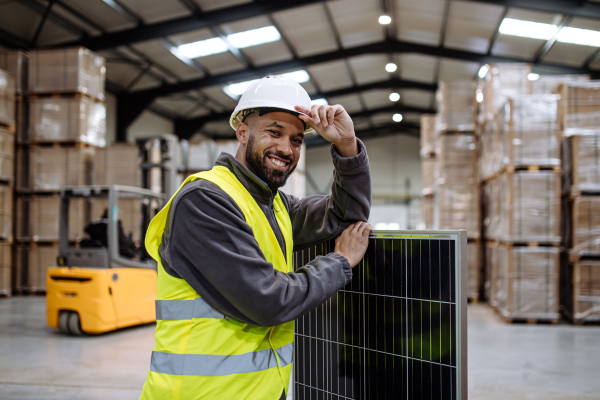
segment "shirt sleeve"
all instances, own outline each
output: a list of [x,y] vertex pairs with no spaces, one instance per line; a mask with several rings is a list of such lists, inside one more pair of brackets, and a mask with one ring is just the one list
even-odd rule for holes
[[340,155],[334,145],[331,145],[331,151],[334,167],[333,173],[334,177],[330,195],[317,195],[300,199],[291,195],[280,193],[287,205],[293,227],[294,243],[295,251],[339,236],[349,225],[357,221],[368,221],[371,205],[371,177],[368,157],[364,144],[357,137],[358,151],[357,156],[345,158]]
[[351,280],[352,274],[348,261],[341,255],[334,253],[319,257],[294,272],[286,273],[274,269],[272,264],[267,262],[253,234],[252,228],[246,223],[243,213],[230,197],[213,183],[203,181],[203,185],[180,196],[172,211],[172,222],[169,237],[162,240],[167,245],[161,249],[161,256],[165,264],[188,283],[208,304],[225,315],[249,324],[264,326],[273,326],[293,320],[315,308],[328,299]]

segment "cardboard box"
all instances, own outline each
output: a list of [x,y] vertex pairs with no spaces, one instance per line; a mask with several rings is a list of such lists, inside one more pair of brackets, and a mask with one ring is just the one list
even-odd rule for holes
[[596,323],[600,322],[600,261],[596,260],[584,260],[574,263],[568,263],[568,260],[563,260],[561,267],[561,309],[564,315],[573,322],[577,324],[592,323]]
[[570,195],[574,196],[586,192],[600,192],[600,129],[597,134],[585,135],[577,135],[566,137],[562,142],[562,161],[563,165],[562,188],[563,195]]
[[7,129],[0,127],[0,181],[11,182],[15,181],[14,180],[14,133]]
[[498,257],[492,271],[492,280],[494,301],[498,314],[507,319],[534,319],[552,321],[559,320],[559,249],[555,247],[515,247],[502,245],[497,247]]
[[23,191],[27,190],[37,192],[59,191],[66,186],[82,186],[91,184],[92,164],[95,149],[88,147],[40,147],[35,147],[19,149],[17,156],[17,163],[20,167],[17,172],[17,189]]
[[441,184],[437,186],[434,229],[450,230],[467,229],[467,238],[476,239],[480,238],[479,186],[475,185],[453,184]]
[[496,113],[506,102],[510,98],[532,93],[532,82],[527,78],[531,71],[531,64],[509,63],[497,64],[487,65],[487,73],[484,77],[479,79],[478,86],[481,91],[482,95],[481,101],[478,106],[478,121],[480,124],[492,119]]
[[8,185],[0,185],[0,239],[5,240],[12,240],[13,236],[13,187]]
[[16,99],[15,90],[15,81],[9,73],[3,70],[0,70],[0,125],[12,127],[15,125],[16,120],[15,103]]
[[420,139],[421,137],[421,157],[426,157],[435,156],[436,152],[437,142],[438,137],[436,129],[436,115],[427,115],[425,114],[421,116],[421,128],[420,133],[421,131]]
[[140,169],[141,160],[137,146],[135,144],[121,143],[115,143],[105,148],[96,148],[93,163],[93,176],[92,181],[94,185],[123,185],[128,186],[141,187],[141,167]]
[[590,76],[583,74],[579,74],[577,75],[540,75],[539,79],[532,81],[531,85],[532,87],[532,94],[551,94],[555,93],[560,85],[564,83],[568,84],[571,83],[586,82],[590,80]]
[[45,292],[47,288],[46,284],[48,268],[57,267],[57,258],[59,254],[59,250],[57,246],[43,246],[34,243],[26,245],[17,245],[15,249],[15,269],[17,273],[17,287],[21,290],[32,292]]
[[561,97],[559,104],[557,121],[566,136],[577,134],[585,134],[589,132],[595,132],[599,130],[600,122],[600,81],[591,81],[589,82],[583,82],[562,84],[558,87],[557,92]]
[[28,52],[17,50],[19,51],[10,51],[0,52],[0,69],[9,72],[15,80],[15,92],[22,95],[26,93],[27,89],[28,58]]
[[433,229],[434,225],[434,220],[435,200],[433,196],[424,196],[421,201],[421,220],[423,225],[423,229]]
[[73,93],[78,92],[103,101],[105,97],[105,62],[104,58],[89,50],[82,47],[41,50],[30,51],[28,86],[30,94],[39,93]]
[[11,295],[12,291],[12,247],[10,243],[2,242],[4,243],[0,243],[0,295]]
[[438,107],[437,122],[437,130],[441,132],[446,131],[450,132],[463,131],[467,131],[471,132],[475,130],[476,100],[475,102],[476,83],[471,81],[458,81],[456,82],[441,82],[437,94]]
[[467,243],[467,299],[478,299],[479,295],[481,275],[481,269],[482,265],[481,260],[481,243],[477,241]]
[[564,245],[571,255],[582,256],[591,255],[600,256],[600,195],[598,196],[578,196],[574,198],[568,199],[564,203],[562,218],[561,229]]
[[438,184],[475,184],[478,182],[477,163],[477,149],[475,135],[467,133],[455,133],[440,136],[439,159],[437,165],[436,180]]
[[438,158],[426,158],[421,160],[422,176],[421,175],[422,187],[422,195],[430,195],[435,192],[436,178],[436,172],[438,168]]
[[81,142],[103,147],[106,143],[106,105],[84,96],[74,97],[37,97],[31,98],[29,106],[29,121],[28,138],[23,138],[25,142],[33,143],[42,142]]

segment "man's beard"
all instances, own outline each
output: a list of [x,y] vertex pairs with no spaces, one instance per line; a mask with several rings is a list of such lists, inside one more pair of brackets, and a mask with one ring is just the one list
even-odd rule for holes
[[284,186],[289,176],[295,169],[296,165],[285,171],[276,170],[268,167],[267,162],[268,164],[267,156],[270,155],[275,156],[291,163],[292,161],[291,157],[275,152],[267,151],[263,157],[255,147],[255,142],[253,139],[253,135],[250,135],[245,155],[246,161],[256,175],[267,184],[272,191],[276,193],[278,188]]

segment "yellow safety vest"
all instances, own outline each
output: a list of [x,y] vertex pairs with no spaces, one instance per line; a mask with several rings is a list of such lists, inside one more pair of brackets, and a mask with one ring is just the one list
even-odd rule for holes
[[[256,399],[279,400],[284,389],[287,393],[292,366],[294,327],[293,321],[273,327],[263,327],[247,324],[224,316],[205,302],[185,280],[169,275],[162,266],[159,250],[171,203],[177,192],[167,204],[154,218],[149,226],[146,237],[146,249],[158,264],[158,298],[156,302],[157,325],[150,370],[140,399],[185,399],[216,399],[221,400]],[[291,271],[293,242],[291,221],[280,195],[276,195],[274,201],[275,214],[286,245],[287,253],[286,258],[266,217],[254,199],[234,175],[226,167],[216,166],[211,170],[192,175],[185,180],[178,191],[186,184],[199,179],[205,179],[216,184],[230,196],[241,209],[266,259],[275,269],[285,272]]]

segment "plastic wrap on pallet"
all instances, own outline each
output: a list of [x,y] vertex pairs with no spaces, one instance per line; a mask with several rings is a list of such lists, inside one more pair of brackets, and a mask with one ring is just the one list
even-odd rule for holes
[[22,290],[33,292],[46,292],[47,269],[57,266],[57,260],[59,253],[59,248],[56,246],[43,246],[34,244],[32,245],[17,245],[15,252],[15,265],[17,273],[17,287]]
[[600,82],[596,81],[585,82],[562,84],[558,87],[557,92],[561,97],[559,104],[557,119],[563,130],[565,136],[591,133],[596,134],[600,125]]
[[565,246],[569,249],[569,253],[580,256],[593,255],[600,256],[600,196],[579,196],[565,202],[566,208],[563,208],[563,212],[561,216],[563,220],[561,224]]
[[600,262],[596,261],[581,261],[569,267],[572,268],[572,279],[568,281],[572,283],[571,295],[572,307],[572,319],[576,322],[580,323],[587,322],[600,322]]
[[491,177],[501,170],[502,151],[501,130],[498,126],[499,120],[499,114],[493,119],[488,121],[483,125],[479,131],[478,140],[479,151],[478,164],[478,172],[480,180],[485,180]]
[[559,292],[558,288],[559,276],[559,249],[552,247],[514,247],[501,246],[497,247],[498,259],[495,270],[492,271],[492,275],[496,308],[503,317],[511,319],[526,319],[557,320],[559,316]]
[[424,229],[433,229],[434,225],[434,219],[435,199],[431,196],[427,196],[422,198],[421,203],[421,223]]
[[141,171],[140,167],[141,161],[137,146],[133,144],[120,143],[116,143],[104,148],[96,148],[93,165],[93,176],[92,181],[94,185],[121,185],[138,187],[141,186]]
[[[139,198],[119,198],[117,204],[117,217],[121,224],[124,233],[127,237],[130,233],[133,240],[140,243],[142,239],[141,214],[141,210],[142,200]],[[103,214],[107,211],[108,203],[108,199],[92,199],[91,206],[90,218],[92,221],[97,220],[102,218]]]
[[5,181],[13,181],[14,177],[14,133],[9,130],[0,127],[0,180]]
[[483,217],[483,225],[484,235],[486,239],[497,240],[501,237],[501,200],[502,202],[500,179],[492,179],[485,182],[483,189],[482,199],[484,216]]
[[439,158],[437,165],[436,180],[438,184],[452,183],[469,184],[473,184],[478,181],[477,166],[477,156],[475,136],[472,134],[454,134],[444,135],[440,137]]
[[570,194],[575,195],[582,192],[600,192],[600,128],[596,135],[576,135],[565,138],[562,142],[562,167],[564,172],[562,178],[562,192],[564,196]]
[[583,74],[578,74],[576,75],[540,75],[537,80],[533,80],[531,84],[532,88],[532,94],[536,94],[540,95],[545,94],[551,94],[555,93],[560,85],[564,83],[571,83],[586,82],[590,80],[590,76]]
[[16,97],[15,92],[15,81],[9,73],[3,70],[0,70],[0,125],[14,126],[16,117],[15,106]]
[[422,174],[421,178],[422,184],[422,195],[429,195],[434,193],[435,189],[436,174],[438,159],[436,158],[426,158],[421,160],[421,166]]
[[101,100],[105,99],[105,62],[104,58],[93,52],[82,47],[75,47],[63,49],[35,50],[30,53],[29,62],[28,87],[30,93],[67,93],[79,92]]
[[468,238],[478,239],[480,235],[479,190],[478,185],[445,184],[437,185],[434,229],[451,230],[466,229]]
[[[16,237],[19,241],[54,242],[59,240],[60,195],[50,195],[48,196],[21,196],[16,199],[15,210]],[[85,237],[84,228],[89,219],[86,216],[86,207],[84,199],[75,199],[70,200],[69,211],[69,226],[68,228],[70,241],[79,241]]]
[[428,157],[436,154],[437,140],[438,138],[436,128],[436,115],[429,115],[425,114],[421,116],[420,134],[421,142],[421,148],[420,152],[422,157]]
[[467,245],[467,297],[470,299],[479,299],[479,292],[481,272],[481,244],[478,242],[468,242]]
[[485,276],[483,290],[484,288],[484,297],[489,303],[492,307],[497,307],[497,301],[494,290],[495,286],[494,287],[495,282],[493,279],[493,271],[495,270],[498,259],[498,249],[497,245],[488,243],[486,245],[484,256],[484,271]]
[[4,52],[0,52],[0,69],[9,72],[15,80],[15,92],[18,94],[24,94],[27,90],[28,57],[28,53],[23,51],[8,51]]
[[560,174],[549,171],[530,172],[526,171],[518,171],[514,173],[505,173],[500,176],[500,215],[499,219],[500,227],[500,236],[493,239],[512,242],[549,242],[560,243]]
[[58,191],[67,186],[82,186],[91,184],[92,162],[95,151],[95,148],[83,147],[66,148],[56,147],[33,147],[29,149],[20,149],[17,154],[18,175],[17,180],[17,189],[41,192],[50,191]]
[[102,147],[106,144],[106,105],[84,96],[71,97],[73,98],[59,97],[44,97],[32,98],[29,105],[29,113],[30,117],[27,141],[32,143],[41,142],[82,142]]
[[0,238],[3,240],[8,240],[10,241],[13,237],[13,187],[6,185],[0,185]]
[[485,76],[479,80],[478,87],[481,91],[481,101],[478,106],[478,122],[481,123],[492,119],[499,108],[503,106],[509,98],[532,93],[532,82],[527,78],[531,71],[531,64],[507,64],[501,64],[487,65],[487,72]]
[[10,243],[0,243],[0,295],[10,295],[12,292],[12,251],[12,247]]
[[475,99],[476,83],[472,81],[458,81],[456,82],[441,82],[437,95],[438,106],[437,123],[437,131],[475,131]]

